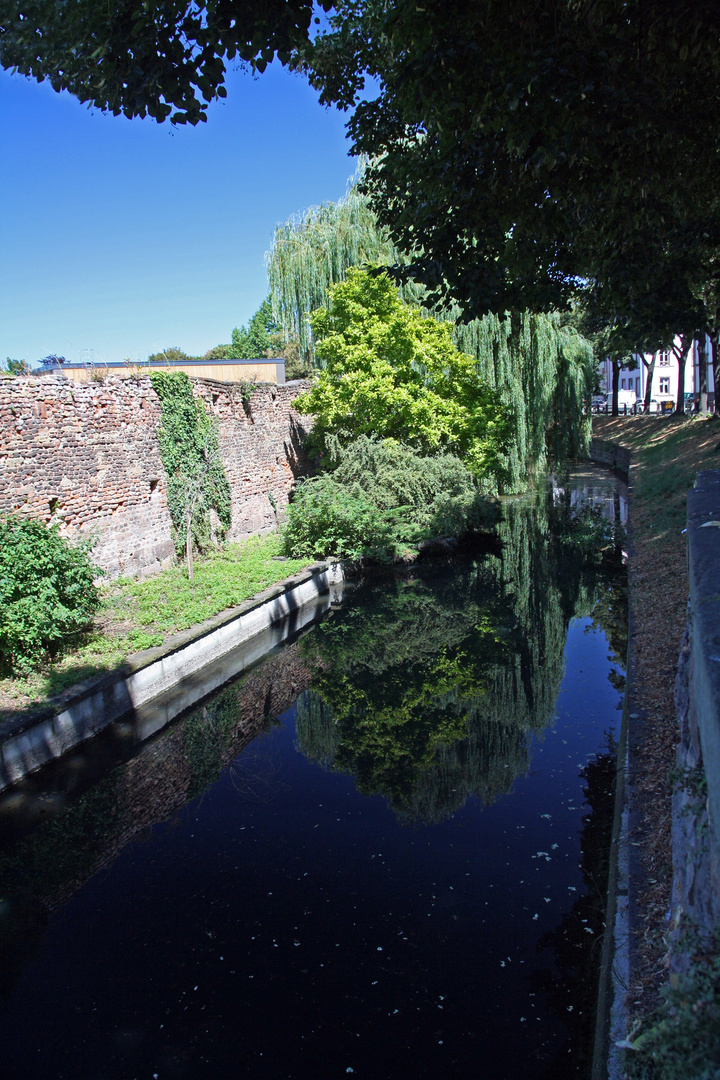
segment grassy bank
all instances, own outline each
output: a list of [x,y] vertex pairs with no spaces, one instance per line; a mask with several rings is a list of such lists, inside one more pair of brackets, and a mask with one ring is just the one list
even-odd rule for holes
[[[700,470],[720,470],[720,419],[670,419],[650,417],[593,418],[593,435],[630,448],[633,462],[629,524],[629,592],[632,623],[634,729],[631,733],[634,808],[640,824],[629,839],[641,857],[634,945],[636,950],[627,1000],[641,1030],[642,1019],[653,1015],[661,987],[667,984],[666,934],[672,877],[671,823],[672,773],[679,734],[674,705],[674,687],[681,641],[685,626],[689,588],[685,529],[688,490]],[[633,1057],[634,1075],[652,1078],[667,1075],[651,1063]]]
[[673,530],[685,528],[687,490],[692,486],[697,472],[704,469],[720,469],[720,418],[678,420],[648,416],[631,417],[593,417],[593,435],[619,443],[633,451],[636,479],[633,495],[636,504],[653,511],[644,525],[660,541],[667,539]]
[[26,678],[7,678],[0,680],[0,716],[44,702],[49,697],[85,679],[114,669],[134,653],[162,643],[167,636],[188,628],[248,599],[269,586],[295,573],[309,563],[309,559],[289,559],[279,562],[279,541],[275,533],[234,544],[194,561],[194,582],[189,582],[185,566],[176,566],[144,580],[122,578],[102,586],[102,605],[91,629],[63,655]]

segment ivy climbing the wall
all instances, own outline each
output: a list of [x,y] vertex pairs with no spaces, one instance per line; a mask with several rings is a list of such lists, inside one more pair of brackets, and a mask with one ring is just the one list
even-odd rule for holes
[[218,429],[215,419],[207,414],[202,399],[194,397],[188,376],[183,372],[152,372],[151,383],[161,402],[161,421],[158,431],[161,459],[168,478],[168,505],[173,527],[173,537],[179,554],[185,548],[189,578],[193,578],[193,550],[205,551],[215,539],[223,541],[231,522],[231,493],[220,455]]

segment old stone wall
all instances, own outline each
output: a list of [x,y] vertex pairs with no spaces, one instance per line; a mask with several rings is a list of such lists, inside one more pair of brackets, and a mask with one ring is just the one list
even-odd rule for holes
[[[60,375],[0,379],[0,513],[13,512],[59,523],[63,535],[93,538],[93,561],[112,576],[151,573],[173,561],[174,551],[166,494],[166,480],[159,454],[157,432],[161,406],[148,378],[108,378],[102,382],[77,385]],[[251,390],[241,385],[194,378],[192,388],[218,420],[220,448],[232,495],[231,541],[274,526],[276,517],[269,493],[281,515],[297,476],[303,466],[302,443],[310,422],[295,411],[291,404],[304,385],[297,382],[280,386],[260,384]]]
[[[675,694],[681,736],[678,752],[679,779],[673,801],[673,847],[674,877],[672,898],[673,926],[682,929],[684,916],[705,935],[720,926],[720,595],[717,588],[720,571],[720,472],[698,472],[694,488],[688,494],[688,563],[690,586],[687,628],[681,651]],[[681,967],[685,958],[675,955],[675,964]]]
[[589,456],[592,461],[618,471],[627,477],[629,472],[630,464],[630,451],[614,443],[596,438],[592,438],[589,447]]

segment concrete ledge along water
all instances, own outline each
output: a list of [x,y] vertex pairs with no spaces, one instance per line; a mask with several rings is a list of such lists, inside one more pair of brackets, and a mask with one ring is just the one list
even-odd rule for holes
[[[318,606],[327,608],[333,597],[333,591],[344,582],[344,570],[339,562],[320,562],[266,590],[250,600],[184,632],[169,638],[162,646],[139,653],[116,672],[79,684],[55,699],[49,707],[3,723],[0,727],[0,791],[132,712],[141,739],[145,739],[235,674],[257,661],[284,638],[318,616]],[[243,644],[235,664],[216,662]],[[290,615],[290,625],[283,625]]]

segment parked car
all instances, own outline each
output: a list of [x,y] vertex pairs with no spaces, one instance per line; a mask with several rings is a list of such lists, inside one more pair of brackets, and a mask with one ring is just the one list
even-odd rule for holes
[[[618,407],[620,415],[631,413],[635,411],[635,407],[638,399],[634,391],[622,389],[618,391]],[[612,410],[612,405],[613,401],[612,394],[608,394],[604,399],[604,407],[596,411],[600,411],[610,413]]]

